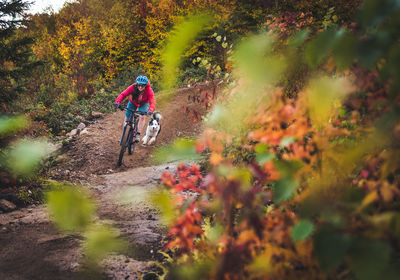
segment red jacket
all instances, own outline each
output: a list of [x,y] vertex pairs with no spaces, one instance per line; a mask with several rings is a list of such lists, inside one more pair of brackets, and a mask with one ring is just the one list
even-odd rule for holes
[[147,103],[151,104],[150,105],[148,110],[154,112],[155,108],[155,102],[154,93],[150,85],[150,83],[147,84],[142,94],[137,97],[137,98],[133,99],[132,95],[134,92],[135,87],[136,83],[134,83],[121,93],[119,95],[116,99],[115,102],[120,104],[124,100],[126,96],[130,95],[129,100],[131,102],[137,106],[139,107]]

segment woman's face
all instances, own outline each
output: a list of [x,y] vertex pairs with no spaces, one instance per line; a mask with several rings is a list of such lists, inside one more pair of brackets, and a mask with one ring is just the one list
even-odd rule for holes
[[143,92],[146,86],[147,85],[139,84],[138,83],[137,87],[141,93],[142,92]]

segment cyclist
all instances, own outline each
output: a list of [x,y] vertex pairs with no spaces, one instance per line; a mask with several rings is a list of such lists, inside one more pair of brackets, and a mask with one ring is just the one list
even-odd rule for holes
[[[135,83],[130,86],[125,90],[119,94],[115,101],[115,106],[120,108],[122,102],[129,94],[129,101],[127,107],[132,110],[136,111],[136,110],[150,114],[154,112],[155,108],[155,100],[154,93],[146,76],[138,76]],[[135,137],[135,142],[140,142],[140,133],[143,129],[144,124],[144,116],[139,116],[138,127],[137,133]],[[131,118],[131,112],[126,109],[125,121]]]

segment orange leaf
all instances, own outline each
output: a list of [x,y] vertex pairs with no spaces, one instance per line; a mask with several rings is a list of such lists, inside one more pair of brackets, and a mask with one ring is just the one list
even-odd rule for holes
[[223,159],[221,154],[217,153],[215,153],[213,152],[210,157],[210,163],[215,166],[222,162]]
[[258,240],[258,238],[254,232],[253,230],[247,230],[242,232],[241,232],[238,238],[238,244],[245,244],[245,243],[254,241]]

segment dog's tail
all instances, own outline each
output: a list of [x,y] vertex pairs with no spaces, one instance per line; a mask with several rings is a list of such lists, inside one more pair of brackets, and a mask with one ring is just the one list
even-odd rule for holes
[[161,113],[156,111],[156,112],[153,113],[153,118],[157,120],[158,121],[160,121],[162,117]]

